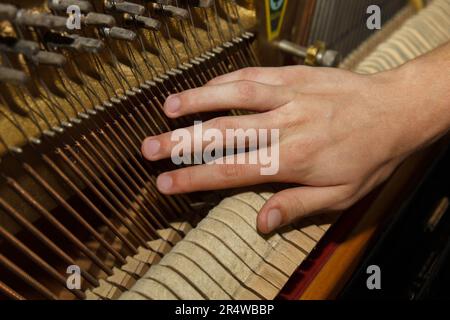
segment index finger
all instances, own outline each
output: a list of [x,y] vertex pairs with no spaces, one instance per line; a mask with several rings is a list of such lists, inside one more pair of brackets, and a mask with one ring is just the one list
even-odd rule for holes
[[273,86],[251,81],[237,81],[218,85],[206,86],[194,89],[188,90],[178,94],[170,96],[165,103],[164,109],[167,116],[174,118],[190,114],[194,114],[200,112],[219,111],[235,109],[242,109],[261,112],[273,110],[293,100],[297,93],[293,90],[284,86]]

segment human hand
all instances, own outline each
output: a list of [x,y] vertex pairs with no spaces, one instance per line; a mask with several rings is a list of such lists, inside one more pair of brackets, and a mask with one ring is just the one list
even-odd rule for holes
[[[168,98],[165,105],[165,112],[168,117],[175,118],[200,112],[236,109],[244,109],[259,112],[251,115],[216,118],[202,125],[206,128],[216,128],[223,132],[227,129],[280,129],[280,170],[275,176],[264,176],[260,174],[260,165],[219,164],[193,166],[162,174],[156,181],[161,192],[169,195],[183,193],[239,187],[274,182],[294,183],[299,187],[282,191],[273,196],[262,209],[258,217],[258,229],[263,233],[268,233],[297,219],[322,212],[344,210],[352,205],[389,177],[404,159],[435,136],[435,132],[420,132],[420,126],[425,122],[418,120],[415,112],[423,102],[411,94],[409,81],[412,75],[400,69],[376,75],[360,75],[342,70],[296,66],[281,68],[249,68],[216,78],[203,87],[186,91]],[[175,143],[171,139],[171,132],[148,138],[143,142],[142,151],[146,159],[155,161],[170,157]]]

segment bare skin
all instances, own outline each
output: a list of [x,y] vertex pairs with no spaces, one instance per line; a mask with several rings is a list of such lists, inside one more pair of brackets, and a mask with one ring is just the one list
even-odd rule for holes
[[[165,103],[165,112],[168,117],[175,118],[194,113],[236,109],[244,109],[259,112],[253,115],[219,118],[204,124],[204,126],[224,130],[228,128],[280,129],[280,172],[274,176],[262,176],[258,165],[207,165],[190,167],[163,174],[157,180],[159,190],[167,195],[247,186],[273,182],[293,183],[299,186],[282,191],[272,197],[258,214],[258,230],[263,233],[269,233],[300,218],[328,211],[340,211],[350,207],[389,177],[406,158],[446,134],[450,127],[450,43],[430,53],[395,70],[374,75],[361,75],[337,69],[311,68],[300,66],[277,68],[249,68],[216,78],[203,87],[170,96]],[[168,158],[175,143],[171,141],[171,132],[159,136],[146,138],[142,147],[143,156],[150,161]]]

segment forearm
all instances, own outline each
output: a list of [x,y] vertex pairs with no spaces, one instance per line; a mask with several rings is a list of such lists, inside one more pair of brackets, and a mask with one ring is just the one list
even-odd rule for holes
[[419,58],[389,73],[393,83],[392,87],[394,99],[398,99],[398,112],[393,116],[398,119],[398,123],[391,121],[392,125],[398,125],[400,130],[404,130],[402,138],[398,145],[400,149],[397,152],[408,154],[432,143],[447,133],[450,128],[450,43],[447,44],[422,57]]

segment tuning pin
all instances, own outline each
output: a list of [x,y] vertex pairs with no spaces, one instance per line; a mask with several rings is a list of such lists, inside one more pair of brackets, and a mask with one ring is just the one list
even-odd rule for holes
[[5,20],[11,21],[15,18],[17,13],[17,9],[15,6],[7,4],[4,4],[0,3],[0,21]]
[[103,49],[104,44],[101,40],[92,38],[82,37],[75,34],[66,35],[62,35],[58,33],[53,32],[49,32],[44,35],[44,41],[49,45],[56,48],[64,48],[82,52],[97,53]]
[[82,12],[90,12],[94,9],[89,1],[73,0],[48,0],[48,7],[53,10],[61,12],[66,12],[66,11],[70,6],[74,5],[78,7],[81,13]]
[[156,12],[158,12],[163,15],[170,16],[168,17],[184,20],[189,18],[189,12],[185,9],[169,5],[156,5],[154,8]]
[[242,35],[242,37],[248,40],[251,40],[255,38],[255,34],[251,32],[244,32]]
[[16,23],[23,26],[40,27],[51,29],[66,29],[67,18],[61,16],[57,16],[46,13],[41,13],[33,12],[28,10],[20,9],[17,13],[15,20]]
[[137,27],[144,28],[149,30],[156,31],[160,30],[161,26],[161,22],[155,19],[148,17],[142,16],[136,15],[138,16],[125,15],[125,19],[128,21],[134,22]]
[[[21,154],[23,153],[23,149],[19,147],[15,146],[9,146],[6,142],[4,138],[3,138],[1,134],[0,135],[0,143],[3,147],[5,151],[7,151],[11,152],[15,154]],[[0,164],[2,160],[0,157]]]
[[116,22],[114,17],[110,15],[91,12],[86,15],[86,16],[82,17],[82,23],[93,26],[102,27],[110,27],[110,28],[116,25]]
[[143,15],[145,12],[145,7],[141,5],[125,1],[113,0],[106,0],[105,3],[105,8],[111,11],[113,11],[135,15]]
[[77,50],[92,53],[97,53],[103,49],[104,48],[104,44],[102,40],[91,38],[83,37],[76,35],[69,35],[70,38],[74,39],[73,47]]
[[39,51],[39,52],[31,57],[31,59],[35,64],[42,65],[49,65],[57,67],[62,67],[67,61],[67,59],[61,54],[56,53],[47,51]]
[[134,41],[137,37],[136,33],[130,30],[123,28],[117,27],[114,27],[110,28],[104,28],[103,31],[105,35],[106,36],[113,39],[119,40],[130,41]]
[[39,43],[27,40],[23,40],[12,37],[0,37],[0,52],[12,53],[23,54],[28,57],[35,55],[39,50]]
[[0,67],[0,82],[5,83],[10,83],[16,85],[24,85],[29,79],[29,77],[24,72],[14,69],[1,66]]

